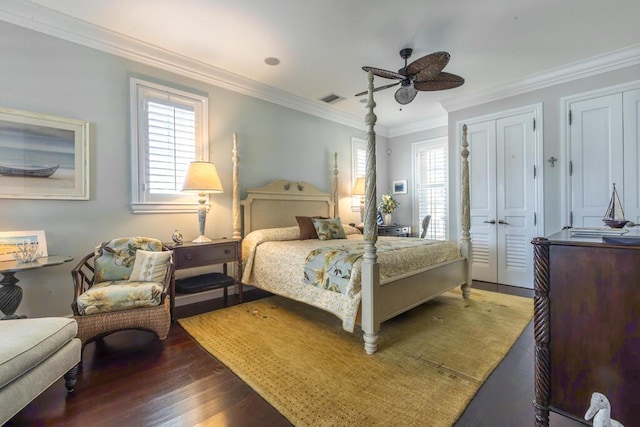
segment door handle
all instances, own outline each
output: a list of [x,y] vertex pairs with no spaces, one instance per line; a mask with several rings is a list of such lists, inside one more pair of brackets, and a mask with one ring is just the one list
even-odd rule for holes
[[505,225],[509,225],[506,221],[502,220],[499,220],[498,223],[501,224]]
[[490,224],[494,224],[497,222],[494,220],[486,220],[482,222],[484,222],[485,223]]

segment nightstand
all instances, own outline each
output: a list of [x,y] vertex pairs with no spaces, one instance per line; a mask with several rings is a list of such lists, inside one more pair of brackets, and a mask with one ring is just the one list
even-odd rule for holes
[[407,237],[411,237],[411,227],[404,225],[378,225],[378,235],[381,236]]
[[[226,276],[228,272],[227,263],[231,262],[236,263],[237,268],[233,275],[233,284],[239,284],[241,277],[241,240],[231,239],[217,239],[210,242],[198,243],[186,242],[180,245],[173,243],[165,243],[166,246],[173,251],[174,255],[175,271],[180,270],[222,264],[223,268],[223,274]],[[174,312],[176,301],[192,294],[176,295],[175,279],[172,280],[170,292],[171,298],[171,314],[172,320],[175,320]],[[206,288],[208,291],[222,287],[224,288],[225,302],[226,304],[227,288],[230,282],[222,282],[218,285],[214,284]],[[239,290],[240,301],[242,299],[242,288],[240,285]]]

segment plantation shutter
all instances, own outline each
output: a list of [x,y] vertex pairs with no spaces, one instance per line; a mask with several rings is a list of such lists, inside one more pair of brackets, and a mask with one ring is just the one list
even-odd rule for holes
[[448,231],[448,152],[446,139],[441,141],[418,144],[415,151],[417,168],[416,175],[417,186],[416,191],[419,223],[421,227],[423,217],[427,215],[432,215],[425,237],[431,239],[446,240]]
[[196,159],[196,118],[195,109],[188,105],[181,105],[170,100],[149,100],[147,104],[148,118],[148,149],[146,182],[147,190],[152,194],[169,194],[181,191],[183,181],[190,163]]

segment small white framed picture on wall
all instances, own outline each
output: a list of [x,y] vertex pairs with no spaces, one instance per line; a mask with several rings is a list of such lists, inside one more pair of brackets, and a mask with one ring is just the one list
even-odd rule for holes
[[392,185],[393,193],[394,194],[407,194],[407,180],[399,180],[397,181],[393,181]]

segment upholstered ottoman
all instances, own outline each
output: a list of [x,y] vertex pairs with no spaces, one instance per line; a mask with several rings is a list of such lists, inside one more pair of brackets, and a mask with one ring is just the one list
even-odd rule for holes
[[78,366],[81,356],[81,341],[76,337],[78,323],[72,318],[34,318],[30,319],[0,320],[0,425],[2,425],[61,377],[65,376],[67,390],[72,391],[75,385]]

